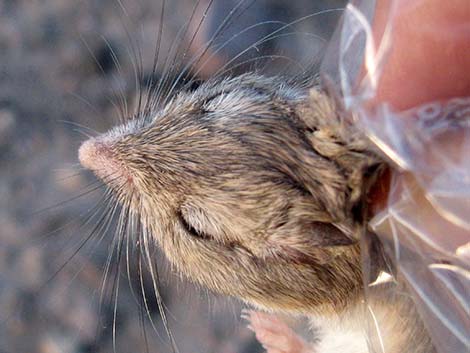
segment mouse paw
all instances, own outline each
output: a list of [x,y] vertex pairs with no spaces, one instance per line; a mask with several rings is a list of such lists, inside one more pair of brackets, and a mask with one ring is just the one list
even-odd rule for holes
[[288,326],[274,315],[254,311],[244,310],[242,312],[242,318],[246,319],[249,323],[248,328],[254,332],[258,340],[262,345],[266,349],[267,353],[313,353],[313,352],[305,341]]

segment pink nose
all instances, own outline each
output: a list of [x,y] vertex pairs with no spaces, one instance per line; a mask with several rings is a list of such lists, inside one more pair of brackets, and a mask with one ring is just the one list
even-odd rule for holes
[[98,166],[97,163],[102,157],[99,152],[100,149],[98,145],[101,144],[94,139],[91,139],[84,142],[79,149],[78,154],[81,165],[86,168],[90,170],[95,171]]
[[119,166],[114,157],[114,155],[111,150],[111,145],[105,141],[103,141],[93,138],[84,142],[79,149],[78,153],[80,162],[82,166],[94,172],[98,176],[102,178],[110,175],[119,171]]
[[92,171],[106,183],[115,182],[125,182],[129,183],[132,182],[132,178],[128,172],[128,170],[123,163],[118,160],[116,156],[117,152],[113,150],[113,142],[108,140],[101,140],[93,138],[84,142],[79,149],[78,153],[80,162],[83,167]]

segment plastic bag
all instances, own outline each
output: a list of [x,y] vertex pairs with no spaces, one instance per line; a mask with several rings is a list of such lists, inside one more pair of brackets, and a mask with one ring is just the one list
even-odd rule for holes
[[[394,43],[392,27],[398,1],[389,1],[386,13],[387,19],[379,35],[373,25],[376,7],[375,1],[351,1],[346,9],[343,20],[336,33],[323,64],[322,73],[326,81],[342,98],[343,103],[352,113],[357,122],[393,167],[390,190],[386,205],[370,222],[369,226],[379,237],[386,253],[406,283],[413,300],[437,351],[442,353],[470,351],[470,97],[457,97],[427,103],[407,109],[396,109],[386,100],[377,100],[380,82]],[[443,28],[432,24],[426,29],[449,33],[461,30],[459,20]],[[388,352],[380,340],[370,340],[371,352]],[[380,328],[371,323],[369,336],[380,335]],[[378,279],[366,276],[366,299],[368,288]],[[370,268],[374,265],[365,257],[365,274],[371,274]],[[413,1],[408,6],[426,6],[425,1]]]

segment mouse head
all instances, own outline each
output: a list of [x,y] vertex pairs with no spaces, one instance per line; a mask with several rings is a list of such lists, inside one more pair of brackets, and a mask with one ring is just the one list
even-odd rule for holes
[[263,307],[292,311],[302,311],[322,305],[339,305],[353,292],[359,290],[361,281],[358,247],[333,224],[339,225],[347,187],[337,165],[314,151],[307,137],[312,131],[303,125],[297,109],[306,99],[306,90],[289,86],[275,79],[252,75],[245,75],[237,78],[205,83],[193,92],[179,94],[160,110],[133,120],[83,144],[79,152],[80,162],[90,169],[112,189],[119,201],[137,215],[152,239],[157,242],[176,269],[191,280],[217,292],[234,296]]

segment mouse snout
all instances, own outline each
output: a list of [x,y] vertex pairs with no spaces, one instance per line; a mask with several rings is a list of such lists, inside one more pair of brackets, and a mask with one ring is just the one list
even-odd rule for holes
[[100,151],[103,150],[103,145],[95,139],[89,139],[82,144],[79,149],[78,154],[79,160],[82,166],[87,169],[94,171],[99,168],[100,162],[98,161],[104,157],[100,155]]
[[83,167],[92,171],[105,182],[109,182],[112,180],[118,180],[125,179],[125,181],[131,181],[126,170],[113,151],[113,147],[110,142],[94,138],[92,138],[84,142],[79,149],[78,153],[79,161]]
[[97,143],[95,139],[91,139],[86,141],[80,146],[80,147],[78,151],[78,158],[82,166],[87,169],[93,170],[95,165],[97,156],[98,154]]

